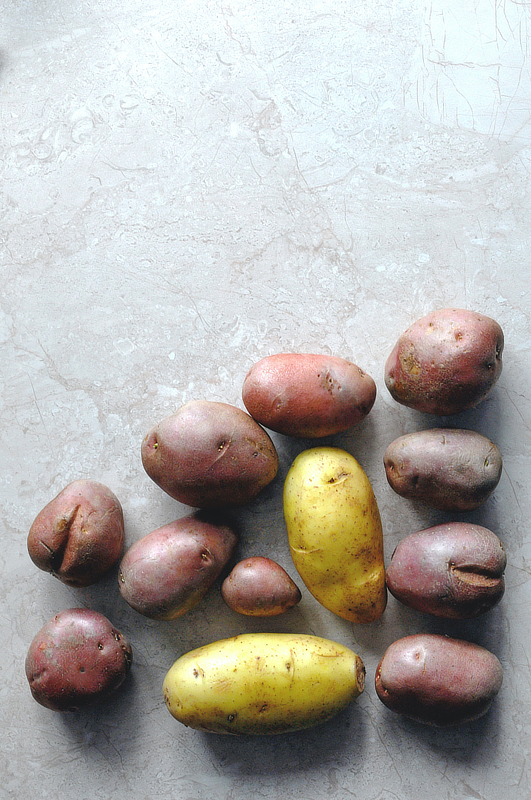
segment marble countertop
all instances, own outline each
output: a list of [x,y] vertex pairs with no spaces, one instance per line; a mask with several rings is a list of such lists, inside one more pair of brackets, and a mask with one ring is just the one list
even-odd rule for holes
[[[307,800],[414,800],[431,796],[440,800],[528,800],[530,783],[530,608],[531,296],[529,273],[531,139],[530,4],[505,0],[290,0],[272,5],[262,0],[4,0],[0,32],[0,245],[1,441],[0,448],[1,612],[0,798],[72,800],[232,800],[285,798]],[[140,464],[140,444],[149,427],[187,400],[202,398],[242,405],[241,386],[249,367],[263,356],[281,351],[322,352],[349,358],[373,375],[379,391],[373,411],[359,427],[327,441],[355,454],[373,483],[384,525],[386,561],[402,536],[447,518],[394,495],[384,477],[382,454],[396,435],[434,425],[433,419],[396,405],[383,385],[383,364],[398,335],[416,318],[445,305],[470,308],[496,318],[505,332],[504,370],[494,392],[478,409],[441,421],[481,431],[497,443],[505,459],[502,480],[484,508],[465,517],[495,530],[507,550],[506,593],[500,605],[474,623],[438,623],[391,600],[381,620],[365,627],[349,624],[323,609],[305,589],[299,606],[271,622],[241,618],[224,606],[216,587],[200,606],[173,624],[148,621],[121,601],[114,572],[92,588],[72,590],[34,567],[27,554],[26,535],[36,514],[71,480],[89,477],[107,484],[123,502],[127,544],[189,511],[153,485]],[[360,653],[367,668],[367,689],[355,704],[332,721],[301,733],[272,737],[225,737],[188,730],[168,715],[161,693],[162,678],[179,654],[209,641],[249,630],[303,631],[338,640]],[[482,720],[449,730],[429,729],[388,712],[374,693],[374,670],[387,645],[404,635],[429,629],[468,638],[496,652],[504,667],[504,684],[491,710]],[[107,705],[79,714],[56,714],[32,701],[24,672],[24,658],[32,637],[57,610],[84,605],[105,613],[131,640],[135,659],[130,679]],[[281,503],[282,484],[291,460],[310,443],[274,435],[280,458],[279,475],[257,500],[239,512],[241,555],[270,555],[300,584],[289,553]]]

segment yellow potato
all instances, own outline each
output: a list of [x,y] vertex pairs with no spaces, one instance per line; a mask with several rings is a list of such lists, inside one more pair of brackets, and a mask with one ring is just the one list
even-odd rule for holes
[[163,695],[169,711],[179,721],[189,727],[216,733],[241,734],[274,734],[290,732],[315,725],[332,717],[360,695],[365,685],[365,668],[360,657],[343,645],[311,635],[280,633],[249,633],[218,641],[188,652],[177,660],[167,673],[163,685]]
[[382,615],[386,605],[386,593],[382,527],[378,508],[371,485],[365,473],[354,457],[342,449],[330,447],[318,447],[304,451],[297,456],[288,473],[284,487],[284,513],[293,561],[306,587],[325,608],[350,621],[364,623],[374,621]]

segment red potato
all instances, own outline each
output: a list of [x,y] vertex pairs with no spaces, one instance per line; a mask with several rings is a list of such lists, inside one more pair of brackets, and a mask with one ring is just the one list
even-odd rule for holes
[[504,573],[507,558],[502,543],[493,532],[481,526],[467,523],[450,522],[407,535],[396,547],[386,573],[387,586],[392,595],[407,606],[440,618],[459,619],[470,619],[488,611],[500,601],[505,591]]
[[399,437],[389,445],[384,455],[384,465],[388,482],[392,489],[402,497],[419,501],[431,507],[447,511],[466,511],[475,509],[484,504],[496,487],[502,474],[502,457],[500,451],[491,440],[474,431],[460,429],[439,428],[419,431]]
[[116,496],[103,484],[90,480],[78,480],[69,484],[49,503],[39,513],[32,524],[27,539],[27,546],[30,557],[37,567],[52,574],[64,583],[73,587],[83,587],[93,584],[117,563],[123,551],[124,541],[124,521],[122,507]]
[[375,686],[378,697],[390,710],[420,722],[438,726],[452,725],[475,720],[487,712],[501,687],[503,678],[503,670],[498,658],[491,652],[476,644],[435,634],[413,634],[396,641],[388,647],[378,665],[375,677]]
[[228,526],[215,523],[197,512],[160,528],[137,541],[125,554],[120,565],[118,580],[121,595],[130,606],[143,615],[158,620],[170,620],[180,617],[198,605],[212,586],[231,557],[237,538],[233,530]]
[[73,608],[61,612],[48,621],[31,642],[25,662],[25,670],[33,698],[40,704],[54,711],[75,711],[92,704],[111,694],[122,684],[130,670],[132,662],[132,649],[125,637],[117,630],[107,618],[98,612],[84,608]]
[[198,508],[217,508],[242,506],[255,498],[274,478],[278,470],[278,455],[270,438],[254,419],[240,409],[225,403],[209,401],[191,401],[153,427],[143,441],[141,452],[143,465],[150,478],[169,495],[180,502]]
[[282,434],[298,437],[317,438],[336,434],[348,430],[364,419],[373,407],[376,396],[376,384],[370,376],[356,365],[342,358],[325,355],[309,354],[281,353],[263,358],[250,369],[244,381],[242,393],[243,402],[251,416],[264,426]]
[[504,338],[502,329],[496,321],[484,315],[467,310],[450,308],[435,311],[416,321],[399,338],[385,364],[385,383],[392,396],[397,402],[421,412],[439,415],[452,415],[476,406],[487,397],[501,374]]
[[243,615],[259,617],[270,617],[282,614],[297,604],[301,599],[301,593],[298,587],[284,569],[277,562],[265,557],[250,557],[239,562],[223,582],[221,588],[221,593],[224,601],[232,610]]

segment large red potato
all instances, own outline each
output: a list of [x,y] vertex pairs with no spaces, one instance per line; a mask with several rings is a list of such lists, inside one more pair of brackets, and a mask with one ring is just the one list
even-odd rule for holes
[[75,711],[90,705],[114,692],[126,678],[132,663],[132,649],[126,638],[118,631],[106,617],[98,612],[84,608],[72,608],[59,613],[47,622],[31,642],[25,662],[25,670],[33,698],[40,704],[55,711]]
[[252,366],[245,379],[242,392],[243,401],[251,416],[261,424],[277,432],[297,437],[317,438],[337,434],[353,427],[366,417],[374,405],[376,394],[376,386],[374,380],[358,366],[345,359],[333,356],[314,354],[281,353],[266,357]]
[[129,548],[121,561],[118,578],[121,595],[130,606],[143,615],[158,620],[170,620],[181,616],[197,606],[212,586],[230,558],[237,540],[236,534],[230,527],[213,522],[200,513],[187,516],[153,531],[140,539]]
[[390,710],[417,721],[438,726],[452,725],[474,720],[484,715],[490,707],[502,684],[503,674],[501,663],[493,653],[476,644],[435,634],[414,634],[395,641],[388,647],[378,665],[375,677],[375,686],[378,697]]
[[496,487],[502,474],[502,457],[498,448],[491,440],[475,431],[460,429],[438,428],[429,430],[420,430],[399,437],[389,445],[384,455],[384,465],[389,486],[400,496],[421,502],[431,507],[447,511],[467,511],[475,509],[484,504]]
[[124,541],[124,521],[122,507],[116,496],[104,484],[91,480],[78,480],[69,484],[49,503],[39,513],[32,524],[27,539],[28,553],[37,567],[52,574],[64,583],[73,587],[83,587],[93,584],[117,563],[123,551]]
[[271,438],[250,415],[235,406],[220,402],[198,400],[189,402],[154,426],[144,439],[141,450],[142,462],[149,477],[170,496],[182,503],[198,508],[218,508],[244,505],[254,499],[274,478],[278,470],[278,456]]
[[457,522],[449,522],[410,534],[400,541],[393,554],[386,573],[387,586],[392,595],[405,605],[437,617],[455,619],[466,619],[473,618],[493,608],[502,598],[505,590],[504,573],[507,559],[502,543],[492,531],[479,525]]
[[468,310],[449,308],[435,311],[413,323],[399,338],[386,362],[384,375],[387,388],[397,402],[421,412],[439,415],[452,415],[476,406],[487,397],[501,374],[504,337],[502,329],[496,321],[484,315]]

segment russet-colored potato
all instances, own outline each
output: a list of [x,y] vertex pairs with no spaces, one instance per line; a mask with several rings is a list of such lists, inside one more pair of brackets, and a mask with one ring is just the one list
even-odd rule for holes
[[281,353],[266,357],[254,364],[245,378],[242,394],[244,404],[253,418],[266,427],[283,434],[298,437],[318,438],[343,432],[356,425],[367,416],[374,404],[376,396],[376,386],[374,380],[362,369],[348,360],[333,356],[313,354]]
[[384,376],[387,388],[397,402],[421,412],[439,415],[452,415],[476,406],[487,397],[501,374],[504,337],[500,325],[490,317],[468,310],[450,308],[435,311],[413,323],[399,338],[385,364]]

